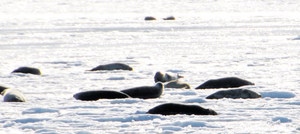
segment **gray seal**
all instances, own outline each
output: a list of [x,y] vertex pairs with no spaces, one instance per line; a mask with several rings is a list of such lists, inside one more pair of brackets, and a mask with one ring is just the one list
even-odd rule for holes
[[189,105],[173,103],[166,103],[157,106],[151,109],[147,112],[145,113],[149,114],[153,114],[170,115],[182,114],[191,115],[217,115],[217,111],[216,113],[215,111],[210,109],[206,109],[197,105]]
[[159,82],[154,86],[146,86],[136,87],[128,89],[122,90],[120,91],[128,95],[133,98],[148,99],[156,98],[160,97],[163,92],[163,84]]
[[175,81],[171,81],[164,85],[166,86],[163,87],[168,88],[180,88],[183,89],[181,88],[186,89],[190,89],[190,85],[181,81],[177,80],[173,80]]
[[41,75],[41,73],[39,69],[30,67],[19,67],[19,68],[13,71],[12,73],[24,73],[28,74]]
[[214,93],[206,97],[206,99],[217,99],[228,98],[237,99],[239,98],[246,99],[250,98],[249,99],[261,98],[261,95],[259,93],[246,89],[230,89],[226,90],[221,90]]
[[173,75],[166,73],[164,74],[160,72],[156,72],[155,76],[154,77],[154,81],[157,82],[164,82],[162,83],[170,81],[177,80],[180,78],[183,78],[183,76],[178,75],[180,74],[174,75]]
[[4,89],[1,93],[4,97],[4,100],[2,101],[7,102],[26,102],[25,98],[23,94],[20,90],[15,89],[11,89],[7,88],[8,89]]
[[78,100],[87,101],[96,101],[100,99],[114,99],[127,98],[131,98],[128,95],[121,92],[116,91],[104,90],[95,90],[91,91],[86,91],[77,93],[73,95],[74,98]]
[[208,89],[225,88],[235,88],[247,85],[253,85],[255,84],[246,80],[241,79],[236,77],[224,77],[226,78],[215,79],[209,80],[197,87],[195,88],[198,89]]
[[6,88],[7,90],[7,87],[1,86],[0,87],[0,93],[2,93]]
[[175,20],[175,17],[171,16],[170,16],[166,18],[163,18],[163,20]]
[[131,71],[134,69],[128,65],[121,63],[110,63],[112,64],[100,65],[88,71],[92,71],[105,70],[127,70]]
[[151,16],[147,16],[147,18],[146,16],[144,20],[149,21],[156,20],[156,18]]

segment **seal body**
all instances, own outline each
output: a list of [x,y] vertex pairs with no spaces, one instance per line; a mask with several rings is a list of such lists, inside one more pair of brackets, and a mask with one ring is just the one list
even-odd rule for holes
[[157,82],[164,82],[162,83],[170,81],[177,80],[180,78],[183,78],[183,76],[178,75],[180,74],[174,75],[173,75],[166,73],[164,74],[160,72],[156,72],[155,76],[154,77],[154,81]]
[[166,18],[163,18],[163,20],[175,20],[175,17],[171,16],[170,16]]
[[90,70],[91,71],[106,70],[127,70],[132,71],[133,69],[133,68],[125,64],[121,63],[110,63],[112,64],[100,65]]
[[23,94],[20,90],[14,89],[5,89],[2,93],[3,97],[4,95],[4,100],[2,101],[7,102],[26,102],[25,98]]
[[87,101],[96,101],[100,99],[114,99],[125,98],[129,98],[129,96],[128,95],[121,92],[116,91],[102,90],[92,90],[94,91],[89,91],[81,92],[74,94],[73,97],[78,100]]
[[217,115],[217,111],[216,113],[215,111],[210,109],[206,109],[197,105],[189,105],[173,103],[166,103],[157,106],[151,109],[146,113],[149,114],[153,114],[170,115],[182,114],[193,115]]
[[209,80],[197,87],[195,88],[198,89],[205,89],[222,88],[234,88],[243,86],[248,85],[253,85],[255,84],[246,80],[241,79],[236,77],[224,77],[226,78],[215,79]]
[[41,73],[39,69],[30,67],[21,67],[17,69],[12,72],[13,73],[23,73],[30,74],[41,75]]
[[252,99],[257,98],[261,98],[261,95],[259,93],[246,89],[230,89],[228,90],[224,90],[218,91],[206,97],[206,99],[214,99],[231,98],[235,99],[240,98],[245,99],[249,98]]
[[159,82],[158,84],[157,82],[155,86],[146,86],[136,87],[128,89],[122,90],[120,91],[128,95],[133,98],[147,99],[156,98],[160,97],[163,92],[163,84]]
[[175,81],[171,81],[164,85],[166,86],[163,87],[168,88],[177,88],[190,89],[190,85],[186,83],[184,83],[178,80],[173,80]]
[[1,86],[0,87],[0,94],[2,94],[2,93],[6,88],[7,90],[7,87]]
[[148,21],[155,20],[156,20],[156,18],[151,16],[147,16],[147,18],[146,16],[144,20]]

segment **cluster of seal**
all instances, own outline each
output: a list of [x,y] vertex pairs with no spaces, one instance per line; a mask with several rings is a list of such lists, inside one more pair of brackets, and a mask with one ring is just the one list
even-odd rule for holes
[[[157,20],[155,19],[157,18],[150,16],[148,16],[144,18],[144,20],[149,21]],[[175,17],[171,16],[164,18],[162,19],[164,20],[175,20]]]
[[183,78],[183,76],[181,76],[178,74],[174,75],[166,73],[164,74],[158,71],[158,73],[157,71],[154,77],[154,81],[157,82],[161,82],[165,83],[165,82],[167,83],[163,86],[166,88],[179,88],[190,89],[190,88],[189,84],[179,81],[180,78]]
[[146,86],[136,87],[119,91],[101,90],[88,91],[76,93],[73,97],[78,100],[89,101],[96,101],[100,99],[113,99],[128,98],[132,98],[149,99],[156,98],[160,97],[163,91],[163,87],[162,83],[156,83],[156,85],[154,86]]

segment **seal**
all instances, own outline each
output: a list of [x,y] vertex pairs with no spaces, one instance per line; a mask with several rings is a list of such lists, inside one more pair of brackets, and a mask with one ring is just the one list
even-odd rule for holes
[[7,102],[26,102],[25,98],[23,94],[20,90],[15,89],[11,89],[7,88],[5,89],[0,93],[4,96],[4,100],[2,101]]
[[133,69],[133,68],[125,64],[121,63],[110,63],[112,64],[100,65],[88,71],[92,71],[105,70],[127,70],[132,71]]
[[19,67],[19,68],[13,71],[12,73],[23,73],[30,74],[41,75],[41,73],[39,69],[30,67]]
[[175,20],[175,17],[171,16],[170,16],[166,18],[163,18],[163,20]]
[[197,87],[195,88],[198,89],[206,89],[223,88],[235,88],[247,85],[253,85],[255,84],[246,80],[241,79],[236,77],[224,77],[226,78],[215,79],[209,80]]
[[163,92],[163,84],[161,82],[157,82],[155,86],[146,86],[136,87],[128,89],[122,90],[120,91],[128,95],[133,98],[148,99],[156,98],[160,97]]
[[78,100],[87,101],[96,101],[100,99],[115,99],[126,98],[130,98],[127,94],[120,92],[116,91],[104,90],[94,90],[90,91],[80,92],[73,95],[74,98]]
[[178,80],[173,80],[175,81],[171,81],[166,84],[165,84],[164,88],[177,88],[190,89],[190,85],[186,83],[182,82]]
[[7,90],[7,87],[1,86],[0,87],[0,95],[6,88]]
[[242,89],[237,89],[221,90],[216,92],[206,97],[206,99],[217,99],[228,98],[237,99],[239,98],[246,99],[250,98],[249,99],[261,98],[261,95],[259,93],[246,89],[244,89],[240,88]]
[[191,115],[219,115],[215,111],[210,109],[206,109],[197,105],[189,105],[174,103],[166,103],[157,106],[151,109],[147,112],[145,113],[149,114],[153,114],[170,115],[182,114]]
[[162,83],[174,80],[178,80],[179,78],[183,78],[183,76],[178,75],[180,74],[174,75],[176,76],[166,73],[164,74],[160,72],[156,72],[156,73],[154,77],[154,81],[157,82],[164,82]]
[[155,20],[156,20],[156,18],[151,16],[147,16],[147,18],[146,16],[144,20],[148,21]]

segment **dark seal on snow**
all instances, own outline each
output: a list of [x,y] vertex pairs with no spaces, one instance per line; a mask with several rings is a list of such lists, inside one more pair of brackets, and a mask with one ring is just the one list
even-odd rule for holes
[[13,73],[25,73],[30,74],[41,75],[41,73],[39,69],[30,67],[21,67],[17,69],[12,72]]
[[215,79],[209,80],[197,87],[195,88],[198,89],[205,89],[222,88],[234,88],[243,86],[248,85],[253,85],[255,84],[246,80],[241,79],[236,77],[224,77],[226,78]]
[[110,63],[112,64],[100,65],[90,70],[91,71],[106,70],[127,70],[131,71],[133,70],[132,67],[129,66],[125,64],[121,63]]
[[91,91],[88,91],[76,93],[73,97],[78,100],[87,101],[96,101],[100,99],[115,99],[124,98],[128,98],[130,97],[126,94],[121,92],[116,91],[102,90],[95,90]]
[[261,98],[261,95],[259,93],[246,89],[227,89],[229,90],[224,90],[218,91],[206,97],[206,99],[216,99],[229,98],[236,99],[240,98],[245,99],[250,98],[248,99]]
[[7,89],[9,88],[5,89],[0,93],[4,96],[4,100],[2,101],[7,102],[26,102],[25,97],[24,97],[22,92],[20,90],[14,89]]
[[155,20],[156,20],[156,18],[151,16],[147,16],[147,18],[146,16],[144,20],[148,21]]
[[182,82],[178,80],[173,80],[175,81],[171,81],[164,85],[166,86],[163,87],[168,88],[175,88],[186,89],[190,89],[190,85],[186,83]]
[[153,114],[170,115],[182,114],[191,115],[217,115],[217,114],[214,110],[208,109],[203,108],[197,105],[189,105],[173,103],[166,103],[157,106],[151,109],[146,113],[149,114]]
[[163,20],[175,20],[175,17],[171,16],[170,16],[166,18],[163,18]]
[[154,77],[154,81],[157,82],[164,82],[162,83],[174,80],[178,80],[179,78],[183,78],[183,76],[178,75],[180,74],[174,75],[173,75],[166,73],[164,74],[160,72],[156,72],[156,73]]
[[160,97],[163,91],[163,84],[159,82],[158,84],[157,82],[155,86],[146,86],[136,87],[128,89],[122,90],[120,91],[128,95],[133,98],[147,99],[156,98]]
[[7,90],[7,87],[1,86],[0,87],[0,93],[2,93],[6,88]]

